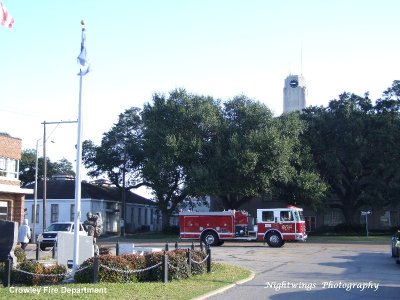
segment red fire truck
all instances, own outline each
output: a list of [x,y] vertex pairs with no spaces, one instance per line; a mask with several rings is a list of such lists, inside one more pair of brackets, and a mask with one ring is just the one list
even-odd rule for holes
[[217,246],[222,245],[224,241],[234,240],[265,241],[271,247],[281,247],[287,241],[305,241],[307,237],[304,218],[302,209],[294,206],[289,206],[286,208],[262,209],[257,209],[257,220],[254,225],[254,218],[244,211],[233,210],[229,210],[221,212],[179,212],[180,236],[181,239],[199,239],[205,243],[212,246]]

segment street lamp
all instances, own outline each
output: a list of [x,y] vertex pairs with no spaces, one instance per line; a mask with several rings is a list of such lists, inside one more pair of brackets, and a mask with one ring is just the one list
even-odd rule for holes
[[43,144],[43,161],[44,159],[43,165],[44,169],[43,182],[43,232],[45,231],[46,227],[46,210],[47,190],[47,168],[46,147],[46,124],[57,124],[57,127],[59,124],[70,123],[77,123],[77,121],[68,121],[48,122],[44,121],[42,124],[44,125]]
[[34,197],[33,216],[32,233],[32,237],[33,243],[36,243],[36,230],[37,214],[37,191],[38,171],[38,144],[41,139],[37,139],[39,140],[36,140],[36,151],[35,170],[35,178],[34,193]]
[[42,232],[45,232],[46,226],[46,210],[47,190],[47,168],[46,149],[46,121],[43,122],[44,127],[43,144],[43,164],[44,169],[43,182],[43,198],[42,196],[43,209],[42,207],[43,215]]
[[[34,194],[34,200],[33,215],[32,234],[33,237],[32,237],[34,244],[36,241],[36,233],[37,213],[37,197],[38,177],[38,153],[39,141],[42,139],[37,139],[36,142],[36,149],[35,168],[35,175]],[[45,168],[47,169],[47,164],[46,159],[44,163],[46,166]],[[51,144],[55,142],[51,140]],[[43,230],[44,232],[44,227]]]

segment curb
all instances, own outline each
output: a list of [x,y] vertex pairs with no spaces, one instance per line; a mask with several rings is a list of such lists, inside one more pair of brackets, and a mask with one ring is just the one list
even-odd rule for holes
[[193,300],[203,300],[215,295],[225,292],[225,291],[234,287],[238,285],[240,285],[249,281],[253,280],[256,274],[252,271],[249,277],[245,279],[237,281],[237,282],[210,292],[206,294],[192,299]]

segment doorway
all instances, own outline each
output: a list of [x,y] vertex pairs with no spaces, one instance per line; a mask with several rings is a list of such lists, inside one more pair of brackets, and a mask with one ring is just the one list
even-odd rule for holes
[[316,217],[314,216],[306,216],[305,219],[306,231],[308,232],[312,232],[316,230]]

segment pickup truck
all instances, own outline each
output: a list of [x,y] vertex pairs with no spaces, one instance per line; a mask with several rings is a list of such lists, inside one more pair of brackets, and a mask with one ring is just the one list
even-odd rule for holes
[[[56,244],[57,240],[57,236],[58,232],[62,231],[65,232],[70,232],[70,233],[74,232],[74,222],[55,222],[57,223],[52,223],[45,231],[45,232],[39,235],[37,240],[40,244],[40,248],[43,252],[48,247],[52,247]],[[81,235],[85,235],[87,236],[88,234],[83,225],[81,224],[80,223],[79,234]]]

